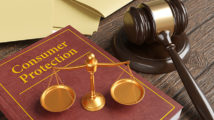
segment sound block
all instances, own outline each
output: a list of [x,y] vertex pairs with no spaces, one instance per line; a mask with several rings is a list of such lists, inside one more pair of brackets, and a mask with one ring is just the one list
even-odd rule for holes
[[[116,55],[121,61],[130,60],[131,62],[130,64],[131,68],[137,71],[145,73],[159,74],[160,73],[167,73],[172,71],[175,70],[173,63],[168,53],[164,47],[163,45],[158,42],[147,44],[149,43],[144,43],[144,44],[140,46],[136,45],[133,44],[128,41],[128,38],[122,28],[114,37],[113,44],[114,51]],[[189,41],[186,34],[184,33],[179,34],[181,35],[176,35],[172,37],[172,41],[176,46],[176,50],[178,53],[180,57],[184,62],[188,59],[190,51],[190,46]]]

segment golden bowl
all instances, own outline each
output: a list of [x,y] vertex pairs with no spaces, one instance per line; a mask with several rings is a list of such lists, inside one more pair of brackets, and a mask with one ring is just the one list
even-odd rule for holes
[[121,79],[117,81],[111,86],[111,90],[110,90],[112,98],[117,102],[124,105],[133,105],[139,103],[143,98],[145,94],[145,92],[144,87],[137,82],[137,81],[127,78],[125,79]]
[[55,86],[51,86],[46,89],[42,94],[40,100],[40,104],[41,102],[42,107],[48,111],[53,112],[61,112],[66,110],[72,106],[75,101],[76,97],[76,95],[73,89],[67,86],[63,85],[53,85]]

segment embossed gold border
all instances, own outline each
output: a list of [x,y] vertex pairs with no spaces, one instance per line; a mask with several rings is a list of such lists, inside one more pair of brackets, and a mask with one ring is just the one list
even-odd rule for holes
[[[62,34],[67,31],[69,31],[77,37],[88,45],[92,48],[99,52],[101,54],[105,57],[110,61],[113,63],[115,62],[112,60],[100,51],[98,50],[92,45],[79,36],[75,33],[69,29],[67,29],[63,31],[43,42],[42,42],[39,44],[29,49],[24,52],[23,52],[7,61],[1,64],[0,63],[0,67],[9,62],[22,55],[27,52],[28,52],[41,45],[58,36]],[[136,78],[135,79],[137,80],[144,86],[155,94],[162,99],[171,106],[172,106],[172,109],[163,116],[160,120],[162,120],[175,109],[175,106],[164,98],[150,88],[145,84]],[[4,90],[14,101],[26,114],[31,120],[33,120],[33,119],[29,114],[21,105],[12,95],[3,85],[1,82],[0,85]],[[50,76],[50,75],[36,83],[30,87],[26,89],[20,93],[18,94],[20,95],[25,92],[32,88],[46,79]],[[124,69],[125,68],[119,67],[128,74],[130,75],[129,72]],[[71,63],[75,62],[75,60],[70,63],[65,66],[72,64]],[[77,57],[76,61],[78,59]],[[85,53],[84,55],[86,55]]]

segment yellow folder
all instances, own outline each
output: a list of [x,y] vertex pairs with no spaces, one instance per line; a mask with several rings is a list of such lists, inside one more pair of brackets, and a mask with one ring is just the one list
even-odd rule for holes
[[100,20],[100,16],[95,14],[87,9],[81,6],[72,0],[54,0],[53,19],[53,26],[55,29],[64,27],[68,25],[70,25],[79,31],[83,34],[90,35],[95,31],[97,31],[99,24]]
[[108,16],[119,9],[127,4],[133,0],[74,0],[76,1],[83,6],[86,7],[90,8],[95,11],[95,12],[103,17],[107,17]]
[[52,33],[52,24],[51,20],[52,6],[52,0],[1,0],[0,3],[0,42],[5,42],[19,40],[23,40],[37,38],[41,38],[46,36]]
[[68,25],[70,25],[82,33],[88,35],[92,35],[94,31],[97,31],[99,24],[101,15],[105,17],[111,14],[132,0],[2,0],[0,3],[0,43],[3,42],[15,41],[22,40],[38,38],[46,37],[54,31],[56,31]]

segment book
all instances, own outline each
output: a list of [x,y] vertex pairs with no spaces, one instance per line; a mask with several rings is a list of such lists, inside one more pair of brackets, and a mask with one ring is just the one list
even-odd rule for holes
[[110,15],[114,12],[121,8],[132,1],[133,0],[74,0],[83,6],[90,9],[92,11],[98,15],[103,16],[101,17],[106,17]]
[[70,25],[72,26],[83,34],[90,35],[94,34],[92,33],[96,31],[97,31],[100,21],[100,16],[95,14],[84,7],[83,7],[72,0],[53,0],[53,28],[63,28],[68,25]]
[[1,18],[0,23],[0,42],[7,42],[11,41],[22,40],[38,38],[46,37],[48,35],[52,33],[52,24],[51,19],[52,15],[52,0],[35,0],[37,1],[31,0],[21,0],[15,1],[7,0],[3,0],[1,1],[0,2],[0,14]]
[[[64,28],[45,38],[18,52],[6,58],[0,62],[0,73],[1,77],[0,82],[0,109],[8,119],[21,120],[45,120],[49,119],[54,120],[65,120],[69,119],[74,120],[93,120],[97,119],[102,120],[131,120],[129,119],[138,120],[153,120],[162,119],[169,120],[167,119],[175,120],[179,117],[182,107],[182,106],[161,91],[154,87],[147,81],[134,72],[135,79],[145,88],[145,95],[142,101],[136,105],[128,106],[122,105],[116,102],[111,98],[110,91],[111,85],[115,82],[123,70],[124,74],[120,78],[125,78],[129,77],[128,72],[128,68],[124,65],[116,67],[98,68],[95,74],[95,87],[96,91],[101,93],[105,96],[106,104],[103,109],[95,112],[89,112],[82,108],[81,103],[81,97],[90,91],[90,76],[86,69],[78,69],[70,71],[62,70],[58,71],[58,74],[61,78],[64,84],[72,88],[76,94],[76,100],[73,105],[66,111],[55,113],[46,111],[40,104],[40,98],[44,90],[47,89],[50,78],[53,74],[51,69],[53,66],[58,67],[70,67],[84,64],[88,53],[94,53],[99,63],[115,63],[119,61],[94,43],[82,35],[76,30],[70,26]],[[51,82],[51,85],[56,85],[56,82]]]

